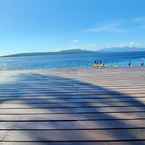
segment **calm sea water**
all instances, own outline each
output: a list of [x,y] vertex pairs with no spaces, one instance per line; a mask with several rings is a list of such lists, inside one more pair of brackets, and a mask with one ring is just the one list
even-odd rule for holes
[[105,52],[99,53],[88,53],[84,52],[86,53],[60,54],[32,56],[11,57],[1,57],[0,60],[0,69],[32,69],[51,68],[80,68],[85,67],[83,68],[92,67],[94,60],[100,59],[104,62],[107,67],[126,67],[128,66],[128,62],[131,61],[134,67],[135,66],[139,66],[142,61],[145,61],[145,52],[133,52],[113,53],[109,53]]

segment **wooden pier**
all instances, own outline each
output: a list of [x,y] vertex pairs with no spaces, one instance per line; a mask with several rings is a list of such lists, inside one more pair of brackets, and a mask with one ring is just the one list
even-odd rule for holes
[[106,69],[102,70],[92,70],[52,71],[47,70],[33,71],[1,71],[0,74],[0,145],[57,145],[136,145],[145,145],[145,69]]

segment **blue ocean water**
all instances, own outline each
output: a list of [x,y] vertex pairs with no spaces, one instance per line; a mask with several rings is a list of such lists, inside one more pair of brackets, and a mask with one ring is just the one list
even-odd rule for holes
[[140,66],[140,63],[144,61],[145,61],[145,52],[92,52],[82,52],[78,53],[72,53],[58,54],[60,53],[55,54],[39,55],[27,56],[7,57],[0,57],[0,69],[33,69],[52,68],[85,68],[92,67],[93,64],[95,60],[102,60],[104,64],[108,67],[126,67],[128,66],[128,62],[131,61],[133,66]]

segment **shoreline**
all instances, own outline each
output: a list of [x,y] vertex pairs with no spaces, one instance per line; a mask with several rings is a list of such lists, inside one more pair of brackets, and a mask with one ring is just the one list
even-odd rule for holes
[[0,71],[33,71],[48,70],[57,70],[55,71],[61,70],[59,71],[65,70],[69,70],[67,71],[72,70],[76,70],[74,71],[79,70],[145,70],[145,66],[143,67],[138,67],[134,66],[136,67],[129,67],[131,68],[127,67],[109,67],[99,68],[87,67],[89,68],[84,67],[72,68],[33,68],[29,69],[31,68],[21,69],[4,69],[0,68]]

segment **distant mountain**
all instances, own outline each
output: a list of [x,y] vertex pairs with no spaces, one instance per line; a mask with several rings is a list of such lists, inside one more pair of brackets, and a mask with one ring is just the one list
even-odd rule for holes
[[129,47],[114,47],[110,48],[106,48],[101,50],[101,52],[132,52],[145,51],[145,48]]
[[122,47],[122,48],[120,47],[116,48],[118,47],[114,47],[112,48],[107,48],[97,51],[91,51],[87,50],[77,49],[64,50],[56,52],[39,52],[25,53],[13,54],[5,56],[1,56],[4,57],[20,57],[29,56],[33,56],[48,55],[52,55],[61,54],[59,55],[64,54],[73,54],[88,53],[96,53],[94,52],[101,53],[106,53],[111,52],[109,53],[114,52],[118,53],[125,52],[142,52],[144,51],[145,53],[145,48],[138,48]]
[[84,50],[78,49],[72,49],[70,50],[64,50],[56,52],[39,52],[25,53],[14,54],[3,56],[4,57],[17,57],[30,56],[34,56],[45,55],[49,55],[64,54],[70,54],[74,53],[72,54],[77,53],[84,53],[93,52],[91,51]]
[[33,52],[31,53],[23,53],[13,54],[2,56],[3,57],[18,57],[29,56],[33,56],[46,55],[55,54],[55,52]]
[[57,52],[60,53],[65,54],[78,53],[83,53],[94,52],[92,51],[79,49],[71,49],[69,50],[64,50]]

